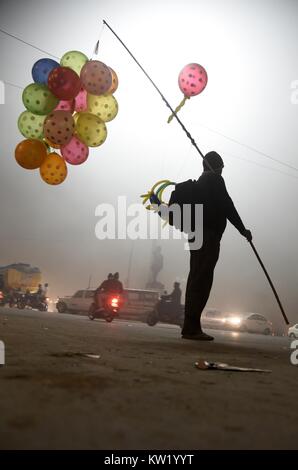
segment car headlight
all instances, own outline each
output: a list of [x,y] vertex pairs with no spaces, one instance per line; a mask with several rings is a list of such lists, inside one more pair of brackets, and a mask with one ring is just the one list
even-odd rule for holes
[[239,326],[241,323],[241,318],[239,317],[232,317],[227,320],[231,325],[235,326]]

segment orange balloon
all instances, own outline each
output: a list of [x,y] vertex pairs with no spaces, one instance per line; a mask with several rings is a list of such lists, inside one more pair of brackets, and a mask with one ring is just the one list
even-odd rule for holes
[[54,152],[47,155],[46,158],[40,168],[40,174],[42,179],[48,184],[53,185],[57,185],[62,183],[65,179],[67,175],[67,168],[66,164],[64,160],[61,156]]
[[47,151],[46,147],[42,141],[34,139],[26,139],[18,144],[15,150],[15,158],[18,164],[23,168],[31,170],[39,168],[42,164],[47,156]]
[[118,87],[118,78],[116,72],[110,67],[108,68],[110,69],[112,76],[112,84],[108,91],[107,90],[107,94],[114,94]]

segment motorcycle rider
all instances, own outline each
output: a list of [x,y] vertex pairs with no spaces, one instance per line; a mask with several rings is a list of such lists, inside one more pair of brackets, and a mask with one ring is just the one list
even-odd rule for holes
[[47,296],[48,290],[48,283],[45,283],[44,285],[43,292],[44,298],[48,297]]
[[107,293],[111,291],[113,286],[114,281],[112,272],[111,274],[110,272],[107,277],[100,285],[96,290],[94,294],[94,300],[96,308],[97,309],[101,308],[102,306]]
[[38,298],[38,300],[42,297],[43,293],[43,291],[42,284],[39,284],[38,287],[38,289],[36,293],[35,294],[37,300]]
[[39,283],[37,292],[31,295],[31,303],[32,305],[36,305],[38,306],[42,304],[46,304],[46,296],[48,285],[47,283],[46,283],[43,288],[42,284],[40,284]]
[[123,285],[121,281],[119,279],[119,272],[116,272],[113,276],[113,283],[111,291],[115,293],[122,294],[123,292]]
[[30,303],[31,293],[30,294],[30,289],[28,288],[27,287],[24,297],[26,304]]
[[174,282],[174,287],[172,292],[168,295],[162,295],[161,297],[161,301],[159,307],[159,308],[163,310],[163,312],[167,313],[174,317],[176,317],[180,314],[181,308],[181,298],[182,292],[180,288],[180,283],[178,282]]

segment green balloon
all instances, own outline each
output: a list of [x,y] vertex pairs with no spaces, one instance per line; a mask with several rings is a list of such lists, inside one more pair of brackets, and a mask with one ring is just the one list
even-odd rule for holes
[[33,83],[29,85],[24,89],[22,97],[24,104],[28,111],[38,115],[46,115],[50,113],[58,105],[59,99],[54,96],[50,91],[46,85]]
[[89,60],[87,56],[81,52],[77,51],[70,51],[66,53],[65,53],[61,59],[60,64],[61,66],[70,68],[74,71],[80,76],[80,73],[82,68],[88,60]]
[[28,139],[33,139],[31,138],[42,140],[44,135],[43,129],[44,121],[47,116],[36,115],[28,111],[24,111],[19,117],[18,122],[18,128],[22,135]]

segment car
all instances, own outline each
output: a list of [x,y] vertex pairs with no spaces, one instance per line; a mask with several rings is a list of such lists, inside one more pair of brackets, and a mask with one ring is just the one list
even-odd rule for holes
[[83,313],[87,314],[89,310],[90,306],[93,301],[95,290],[93,289],[86,289],[82,290],[79,290],[72,296],[59,297],[56,304],[56,308],[59,313]]
[[222,312],[220,310],[212,308],[209,308],[204,310],[202,314],[201,321],[203,328],[212,329],[223,329],[224,324],[223,322],[224,316]]
[[[120,310],[120,317],[131,320],[144,321],[159,299],[159,292],[150,290],[125,288],[123,292],[123,304]],[[94,298],[95,289],[86,289],[78,291],[72,296],[59,297],[55,307],[59,313],[64,313],[83,314],[88,315],[89,310]]]
[[289,328],[288,331],[288,336],[291,338],[298,338],[298,324],[295,324],[295,325]]
[[256,313],[234,314],[226,314],[222,321],[223,325],[223,329],[252,333],[262,334],[267,335],[272,335],[273,330],[272,327],[272,323],[263,315]]

